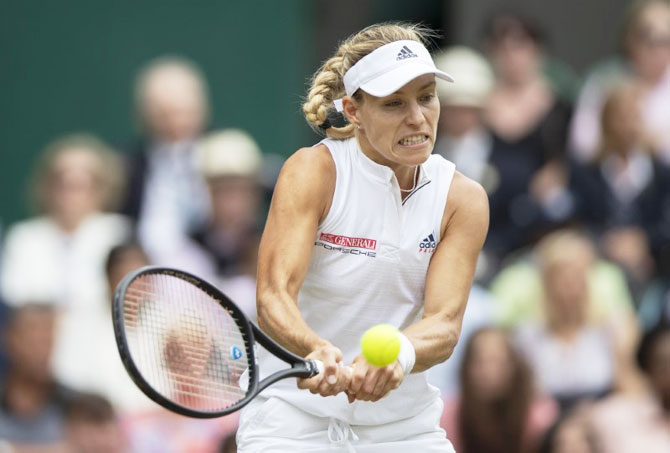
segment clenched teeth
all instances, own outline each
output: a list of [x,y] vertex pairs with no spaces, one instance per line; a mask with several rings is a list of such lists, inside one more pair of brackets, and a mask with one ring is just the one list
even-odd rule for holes
[[402,145],[408,146],[415,145],[425,142],[428,138],[426,135],[414,135],[416,136],[411,136],[403,138],[398,142]]

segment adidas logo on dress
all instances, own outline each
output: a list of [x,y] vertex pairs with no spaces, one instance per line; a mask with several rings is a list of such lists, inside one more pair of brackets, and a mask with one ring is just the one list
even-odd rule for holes
[[409,58],[413,58],[418,57],[417,55],[410,50],[407,46],[403,46],[401,50],[398,54],[396,58],[396,60],[403,60]]
[[436,247],[436,242],[433,233],[431,233],[420,242],[419,247],[419,252],[422,253],[433,253]]

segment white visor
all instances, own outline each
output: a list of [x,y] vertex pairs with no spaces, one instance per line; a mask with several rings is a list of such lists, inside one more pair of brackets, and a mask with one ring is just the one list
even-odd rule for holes
[[[346,72],[343,79],[346,94],[351,97],[359,88],[376,97],[382,97],[390,95],[417,77],[427,74],[432,74],[446,81],[453,82],[453,78],[448,74],[437,69],[428,50],[419,41],[407,40],[401,40],[387,44],[376,49],[361,59]],[[342,111],[342,102],[340,98],[334,102],[338,111]]]

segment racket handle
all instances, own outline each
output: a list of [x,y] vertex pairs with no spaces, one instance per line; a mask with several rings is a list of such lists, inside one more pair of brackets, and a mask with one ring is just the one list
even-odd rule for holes
[[324,363],[320,360],[313,360],[309,361],[312,363],[313,372],[312,376],[323,373],[325,369]]
[[[312,363],[313,374],[311,375],[314,376],[318,374],[322,374],[325,370],[325,368],[324,363],[320,360],[315,360],[310,360],[311,364]],[[348,374],[351,375],[353,372],[353,368],[349,366],[346,366]]]

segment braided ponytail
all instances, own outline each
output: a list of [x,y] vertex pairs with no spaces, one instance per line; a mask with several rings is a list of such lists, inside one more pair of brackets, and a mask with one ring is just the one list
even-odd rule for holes
[[[307,100],[303,106],[303,111],[307,121],[313,129],[323,132],[323,126],[327,119],[330,111],[334,110],[334,106],[333,101],[344,96],[345,92],[343,81],[343,76],[346,71],[344,68],[344,58],[338,53],[325,62],[313,77]],[[353,125],[347,123],[345,126],[339,127],[331,126],[326,129],[326,133],[329,137],[339,139],[345,139],[353,136]]]
[[323,134],[324,130],[328,137],[336,139],[346,139],[354,136],[354,128],[352,124],[347,124],[341,127],[333,126],[328,120],[329,115],[335,111],[334,101],[346,95],[343,80],[345,72],[362,58],[383,45],[400,40],[413,40],[425,43],[432,32],[418,25],[397,23],[385,23],[370,26],[350,37],[341,44],[334,56],[329,59],[317,70],[312,79],[307,98],[303,106],[303,113],[309,125],[317,132]]

